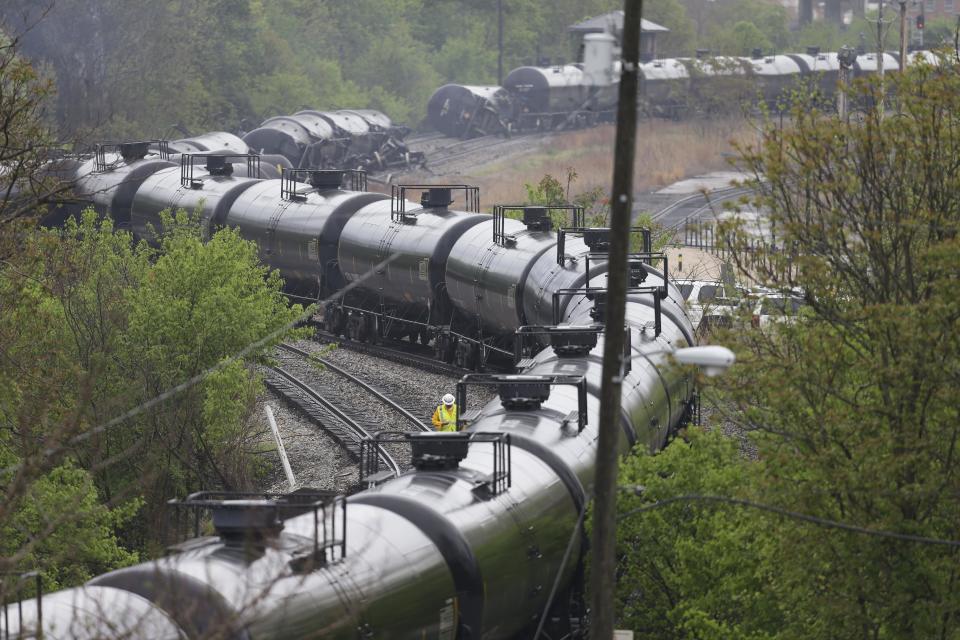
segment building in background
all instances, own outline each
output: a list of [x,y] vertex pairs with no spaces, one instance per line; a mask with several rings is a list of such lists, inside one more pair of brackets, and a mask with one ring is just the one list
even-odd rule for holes
[[[624,13],[621,9],[609,13],[590,18],[568,27],[568,31],[575,37],[577,50],[581,52],[576,56],[578,60],[582,59],[582,39],[584,35],[592,33],[611,33],[620,43],[623,29]],[[656,58],[656,39],[658,34],[670,32],[668,28],[643,18],[641,27],[640,50],[640,61],[649,61]]]

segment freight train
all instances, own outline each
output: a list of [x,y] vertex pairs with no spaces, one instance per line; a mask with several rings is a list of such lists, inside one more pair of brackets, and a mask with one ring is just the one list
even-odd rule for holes
[[[592,40],[605,37],[599,34],[586,36],[586,63],[544,67],[522,67],[509,72],[502,86],[471,86],[450,84],[440,87],[429,99],[427,118],[429,125],[445,135],[462,138],[527,131],[553,130],[560,127],[585,126],[612,119],[618,97],[618,68],[605,49],[601,61],[593,65],[589,57]],[[790,91],[814,92],[825,107],[833,105],[841,71],[840,54],[812,47],[802,54],[762,55],[758,49],[751,57],[712,57],[702,50],[695,58],[679,58],[654,60],[640,65],[638,106],[645,115],[673,118],[696,113],[709,114],[719,109],[740,108],[745,104],[762,104],[776,113],[789,105]],[[877,53],[860,53],[851,64],[852,77],[868,76],[877,72]],[[936,62],[936,55],[928,50],[909,53],[908,64]],[[881,63],[886,73],[899,71],[898,54],[884,53]],[[612,70],[607,79],[597,79],[595,65]]]
[[[144,144],[123,147],[76,171],[80,193],[92,193],[92,203],[147,239],[159,228],[161,207],[195,207],[206,231],[234,226],[293,287],[321,296],[353,283],[351,294],[326,308],[330,330],[348,331],[355,318],[369,340],[399,331],[421,340],[445,342],[440,327],[467,326],[511,346],[515,374],[467,374],[457,386],[462,432],[377,435],[359,461],[364,489],[345,498],[307,492],[282,496],[197,494],[177,505],[211,514],[214,532],[174,545],[165,557],[98,576],[82,586],[8,606],[0,622],[12,637],[77,638],[301,638],[489,639],[528,638],[541,626],[544,638],[583,638],[588,615],[583,604],[584,512],[592,494],[598,438],[609,229],[584,227],[580,210],[565,208],[571,225],[555,229],[550,210],[542,207],[496,207],[493,214],[480,214],[477,190],[467,186],[396,186],[391,196],[363,191],[362,173],[284,170],[281,179],[256,179],[254,157],[182,153],[176,166]],[[669,283],[666,257],[645,245],[641,253],[631,254],[618,449],[625,454],[632,446],[657,451],[690,413],[693,391],[688,374],[669,363],[673,350],[695,343],[681,294]],[[387,441],[410,447],[413,469],[398,476],[377,469],[375,451]],[[494,387],[500,397],[484,405],[474,401],[477,386]]]

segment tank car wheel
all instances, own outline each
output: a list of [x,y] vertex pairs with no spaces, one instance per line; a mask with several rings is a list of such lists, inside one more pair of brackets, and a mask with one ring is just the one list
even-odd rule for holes
[[378,340],[377,329],[377,318],[375,317],[369,316],[364,319],[364,341],[370,344],[377,344]]
[[327,322],[327,328],[333,335],[343,335],[345,331],[348,319],[343,309],[336,307],[331,311],[329,320]]
[[424,346],[428,346],[430,341],[430,331],[426,328],[422,328],[419,333],[419,337],[420,343]]

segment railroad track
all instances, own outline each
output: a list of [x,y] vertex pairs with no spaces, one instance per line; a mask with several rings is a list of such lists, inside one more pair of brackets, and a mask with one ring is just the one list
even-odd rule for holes
[[[698,192],[682,198],[662,208],[651,216],[654,221],[659,221],[676,218],[678,213],[688,208],[699,201],[703,201],[703,204],[684,214],[684,218],[696,217],[709,210],[716,204],[744,194],[752,193],[753,189],[737,186],[732,186],[721,189],[717,189],[706,193]],[[666,225],[672,227],[677,225]],[[683,224],[681,220],[678,224]]]
[[[280,344],[277,348],[306,362],[320,362],[328,372],[317,375],[333,375],[348,382],[349,389],[363,390],[359,395],[336,385],[313,381],[307,382],[284,366],[270,366],[266,382],[269,388],[285,398],[334,439],[354,459],[360,460],[362,441],[372,438],[377,432],[399,430],[428,431],[433,430],[398,402],[362,379],[325,359],[288,344]],[[401,445],[386,445],[378,448],[379,467],[398,475],[402,468],[395,456],[405,450]]]
[[277,346],[282,350],[308,360],[312,360],[321,363],[326,368],[360,387],[402,416],[413,426],[415,430],[428,431],[433,430],[425,424],[397,401],[371,385],[362,379],[325,359],[288,344],[283,343]]
[[[268,367],[270,374],[266,379],[267,387],[287,399],[338,442],[353,458],[360,460],[360,442],[372,436],[359,420],[349,415],[304,382],[282,367]],[[380,463],[395,474],[400,474],[400,467],[392,455],[381,447],[379,453]]]

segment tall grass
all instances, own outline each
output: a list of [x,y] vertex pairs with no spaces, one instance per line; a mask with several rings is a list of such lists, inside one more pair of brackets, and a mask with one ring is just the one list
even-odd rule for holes
[[[616,131],[614,126],[607,125],[589,129],[562,133],[539,139],[531,137],[531,149],[523,154],[482,164],[463,176],[465,183],[479,185],[484,208],[495,203],[522,203],[526,197],[525,183],[536,184],[547,173],[566,185],[569,170],[575,171],[577,176],[568,189],[570,196],[597,188],[609,193],[612,180],[614,147]],[[634,182],[635,192],[668,185],[678,180],[703,173],[731,168],[726,156],[732,151],[731,140],[745,140],[756,133],[753,127],[742,119],[674,122],[647,119],[638,123]]]

